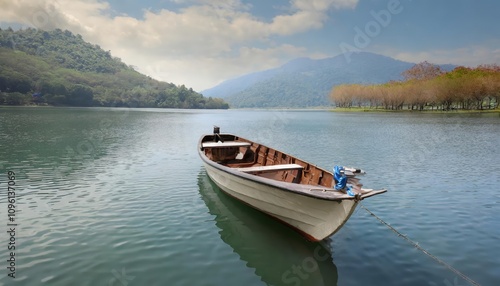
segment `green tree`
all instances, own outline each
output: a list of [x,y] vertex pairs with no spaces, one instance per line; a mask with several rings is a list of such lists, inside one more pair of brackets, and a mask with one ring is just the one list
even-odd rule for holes
[[84,85],[80,84],[76,84],[70,88],[70,93],[66,96],[66,100],[67,104],[75,106],[91,106],[93,102],[93,91],[91,87]]
[[21,93],[17,92],[13,92],[11,93],[7,93],[4,100],[7,105],[21,105],[28,102],[27,97],[27,96]]

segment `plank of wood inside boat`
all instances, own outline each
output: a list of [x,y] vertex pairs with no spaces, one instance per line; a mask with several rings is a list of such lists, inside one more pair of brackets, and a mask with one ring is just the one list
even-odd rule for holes
[[243,168],[237,168],[238,171],[247,172],[247,173],[272,171],[291,170],[300,169],[304,168],[300,165],[296,164],[279,164],[279,165],[259,166]]
[[223,142],[206,142],[202,143],[202,147],[205,148],[215,148],[234,147],[246,147],[251,145],[251,144],[247,142],[230,141],[227,141]]

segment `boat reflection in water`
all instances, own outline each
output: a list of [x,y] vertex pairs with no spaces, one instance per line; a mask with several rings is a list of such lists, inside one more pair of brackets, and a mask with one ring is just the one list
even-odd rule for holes
[[223,193],[209,178],[204,170],[199,173],[198,183],[201,196],[209,209],[209,213],[215,216],[216,226],[220,229],[219,233],[223,241],[227,244],[239,255],[241,260],[246,261],[248,267],[255,269],[255,273],[266,283],[270,285],[337,285],[338,275],[336,265],[333,263],[328,239],[321,242],[309,242],[296,232],[266,215],[238,201]]

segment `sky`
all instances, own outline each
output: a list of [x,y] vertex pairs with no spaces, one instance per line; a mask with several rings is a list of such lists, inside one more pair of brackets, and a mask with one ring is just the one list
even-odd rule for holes
[[140,72],[159,80],[185,85],[199,91],[213,87],[225,80],[249,73],[277,67],[297,57],[321,58],[332,57],[344,53],[347,60],[352,52],[362,51],[376,53],[414,63],[426,61],[438,64],[454,64],[474,67],[480,64],[500,64],[500,1],[496,0],[258,0],[254,1],[238,0],[57,0],[0,0],[0,28],[34,27],[45,30],[58,28],[80,34],[88,43],[97,44]]

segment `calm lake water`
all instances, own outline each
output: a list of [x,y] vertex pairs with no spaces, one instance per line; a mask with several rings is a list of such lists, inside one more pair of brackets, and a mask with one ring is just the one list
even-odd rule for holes
[[[470,285],[467,281],[413,246],[393,232],[360,207],[336,235],[320,243],[312,243],[274,220],[224,195],[208,178],[196,151],[197,140],[203,133],[211,133],[214,124],[222,130],[267,144],[329,169],[337,164],[364,168],[368,173],[362,180],[366,187],[387,188],[390,192],[363,201],[363,205],[432,254],[482,285],[500,285],[500,118],[498,114],[470,115],[457,114],[335,113],[324,111],[195,111],[191,110],[1,107],[0,112],[0,196],[1,285],[389,285]],[[8,278],[7,223],[7,170],[16,173],[16,279]]]

